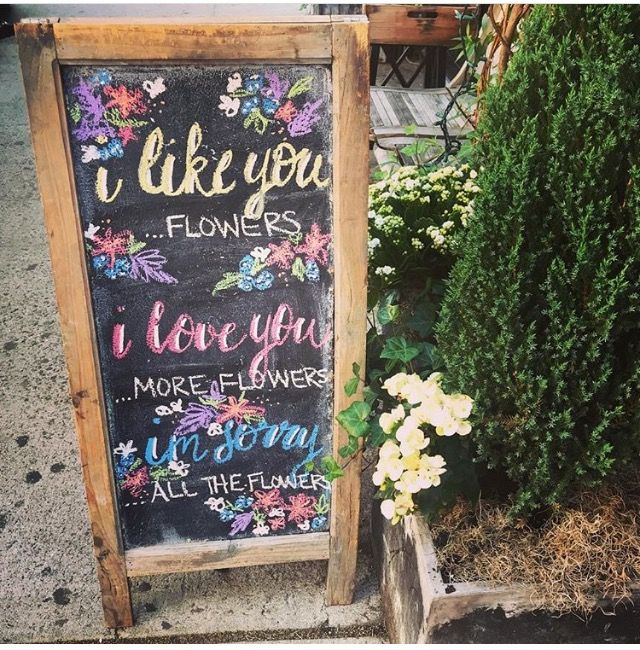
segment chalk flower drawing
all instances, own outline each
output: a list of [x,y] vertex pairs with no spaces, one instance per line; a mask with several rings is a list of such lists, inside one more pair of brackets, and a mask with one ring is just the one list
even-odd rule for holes
[[158,466],[150,468],[139,458],[134,453],[138,450],[133,445],[133,441],[130,440],[126,443],[121,443],[112,450],[117,459],[114,469],[118,484],[121,489],[128,492],[133,498],[143,498],[146,494],[146,488],[152,481],[167,480],[175,480],[187,476],[189,472],[190,465],[182,461],[170,461],[166,467]]
[[128,456],[133,453],[137,451],[137,448],[133,446],[134,444],[132,440],[130,440],[126,443],[120,443],[114,450],[114,454],[123,456]]
[[164,79],[162,77],[158,77],[153,81],[149,80],[145,80],[142,85],[145,91],[149,94],[150,98],[154,99],[166,90],[166,87],[164,83]]
[[146,243],[135,239],[133,233],[129,230],[124,230],[114,233],[111,228],[107,228],[103,234],[99,234],[101,229],[90,223],[85,236],[87,243],[87,248],[91,258],[91,265],[96,273],[112,280],[124,277],[148,283],[152,281],[165,284],[175,284],[178,280],[162,269],[168,260],[156,249],[146,249]]
[[323,100],[308,101],[306,95],[311,91],[313,84],[313,76],[302,77],[293,83],[273,72],[249,75],[243,79],[239,72],[235,72],[228,79],[226,93],[219,96],[220,102],[218,107],[229,119],[239,115],[244,118],[243,125],[245,129],[251,128],[259,134],[264,134],[271,124],[287,132],[292,137],[303,136],[311,132],[321,117],[319,113]]
[[199,402],[190,402],[187,406],[186,410],[182,411],[182,416],[174,432],[175,435],[179,436],[195,432],[202,429],[206,430],[208,435],[214,436],[222,434],[222,425],[227,422],[233,420],[238,424],[244,423],[249,424],[262,421],[266,412],[265,408],[251,403],[241,394],[239,398],[232,396],[226,396],[219,391],[218,382],[212,381],[209,395],[199,397]]
[[[72,134],[77,141],[81,142],[82,162],[103,161],[124,156],[124,149],[130,141],[138,140],[140,129],[149,124],[149,120],[140,118],[148,117],[151,107],[141,88],[130,87],[115,82],[111,73],[106,70],[101,70],[89,77],[78,79],[70,89],[67,98],[68,114],[73,125]],[[162,77],[154,80],[145,80],[142,85],[151,100],[166,90]]]
[[182,477],[187,476],[189,472],[190,464],[185,463],[185,462],[180,460],[176,461],[175,460],[168,463],[168,469],[174,472],[178,475]]
[[[231,524],[229,532],[230,536],[246,531],[253,525],[252,534],[258,536],[264,536],[278,530],[285,530],[287,526],[304,531],[323,529],[327,521],[326,515],[329,509],[329,503],[326,495],[321,495],[319,498],[300,492],[286,498],[282,496],[279,489],[275,488],[270,490],[255,490],[252,496],[243,495],[236,497],[235,501],[224,501],[223,508],[219,506],[220,498],[216,499],[216,512],[222,522]],[[204,502],[209,507],[213,497]]]
[[263,291],[272,287],[276,277],[284,277],[287,284],[290,277],[300,281],[318,282],[320,278],[320,267],[328,267],[330,255],[331,234],[322,233],[317,223],[313,223],[304,238],[299,234],[278,244],[271,243],[266,247],[256,247],[240,260],[237,272],[225,272],[223,277],[215,286],[212,293],[214,297],[218,292],[235,287],[246,292],[256,290]]

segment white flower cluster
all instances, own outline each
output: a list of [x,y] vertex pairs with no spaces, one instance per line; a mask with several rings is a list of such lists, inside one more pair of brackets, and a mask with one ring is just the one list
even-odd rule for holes
[[392,274],[395,272],[395,268],[387,265],[385,266],[376,268],[375,270],[375,274],[382,277],[394,275]]
[[368,247],[369,255],[371,255],[380,244],[381,243],[379,238],[375,237],[376,238],[369,239],[368,242]]
[[[477,172],[464,164],[455,166],[450,165],[431,171],[418,167],[401,167],[387,178],[371,185],[369,189],[369,255],[374,273],[380,277],[386,277],[379,269],[388,265],[398,269],[424,265],[424,257],[431,251],[441,254],[454,252],[459,245],[461,231],[466,228],[473,213],[473,201],[479,189],[476,183]],[[385,279],[394,282],[401,279],[401,271]]]
[[433,247],[437,250],[447,250],[449,247],[449,242],[447,239],[447,235],[452,228],[454,228],[454,221],[448,220],[443,223],[439,228],[436,226],[428,226],[425,233],[433,240]]
[[404,516],[411,513],[415,507],[413,495],[418,492],[440,484],[440,476],[446,471],[444,458],[438,454],[430,456],[426,450],[430,442],[423,429],[426,425],[433,427],[437,436],[466,435],[472,431],[468,421],[474,401],[464,394],[446,395],[440,386],[442,373],[433,373],[424,381],[416,374],[399,373],[386,380],[383,386],[390,396],[397,398],[401,402],[393,410],[380,416],[379,423],[384,432],[394,437],[386,440],[380,449],[378,462],[372,480],[382,493],[390,497],[381,502],[381,513],[395,524]]

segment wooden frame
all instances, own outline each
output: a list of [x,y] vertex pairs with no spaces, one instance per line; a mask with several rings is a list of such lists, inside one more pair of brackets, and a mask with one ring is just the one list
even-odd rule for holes
[[[268,538],[145,547],[127,551],[123,550],[108,445],[108,436],[82,236],[62,95],[60,65],[94,62],[125,63],[253,61],[326,63],[332,65],[334,250],[335,272],[334,350],[334,415],[348,404],[343,388],[354,361],[364,366],[366,322],[367,206],[368,160],[368,38],[366,18],[350,16],[330,16],[295,22],[284,20],[217,22],[86,20],[27,20],[16,26],[37,170],[46,224],[88,506],[106,624],[113,628],[133,625],[128,576],[285,562],[328,559],[327,604],[350,604],[354,592],[358,530],[360,483],[360,458],[354,459],[333,486],[330,532]],[[347,441],[347,434],[335,423],[333,435],[334,454]],[[81,283],[66,280],[81,277]]]

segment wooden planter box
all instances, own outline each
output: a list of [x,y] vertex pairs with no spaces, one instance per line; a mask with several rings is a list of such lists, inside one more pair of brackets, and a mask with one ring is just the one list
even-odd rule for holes
[[[485,582],[444,583],[441,577],[432,537],[423,518],[418,515],[408,516],[394,527],[382,516],[375,504],[372,510],[372,538],[379,575],[386,627],[391,643],[465,642],[507,642],[509,635],[517,642],[606,641],[632,642],[640,639],[640,612],[634,607],[619,607],[614,617],[601,612],[587,625],[571,614],[561,617],[545,612],[535,612],[531,602],[531,588],[526,585],[497,585]],[[617,604],[604,600],[602,607],[612,611]],[[613,635],[609,629],[614,622],[619,630]],[[445,624],[447,629],[434,636]],[[636,595],[640,585],[633,585]]]
[[431,534],[423,518],[418,515],[410,515],[394,526],[380,515],[374,505],[372,518],[374,547],[378,566],[387,630],[392,643],[427,643],[436,629],[446,623],[460,618],[477,609],[493,609],[499,607],[510,614],[532,609],[530,605],[530,589],[525,586],[497,586],[482,582],[471,582],[445,584],[441,578]]

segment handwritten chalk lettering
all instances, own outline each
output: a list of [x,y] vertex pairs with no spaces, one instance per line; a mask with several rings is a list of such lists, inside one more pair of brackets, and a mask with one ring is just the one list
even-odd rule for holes
[[86,246],[86,266],[106,404],[113,473],[125,549],[151,546],[162,540],[214,540],[326,530],[329,526],[330,484],[308,467],[332,449],[334,283],[331,251],[333,216],[331,184],[334,160],[331,79],[326,66],[308,63],[280,65],[255,61],[226,70],[222,65],[63,66],[61,70],[80,220]]
[[189,238],[213,237],[218,236],[224,239],[231,238],[273,236],[287,237],[298,234],[301,230],[301,224],[295,219],[296,213],[290,209],[281,213],[277,212],[264,212],[259,218],[252,215],[239,215],[234,213],[231,217],[222,218],[214,216],[191,217],[185,214],[169,215],[165,219],[168,238],[182,236]]
[[[167,146],[161,127],[154,128],[145,139],[138,166],[138,182],[141,189],[148,194],[174,197],[186,194],[198,194],[207,198],[229,194],[237,187],[237,180],[228,181],[234,153],[231,149],[225,150],[214,163],[208,179],[204,180],[200,176],[209,166],[212,161],[198,154],[203,139],[201,125],[195,121],[190,127],[185,143],[185,154],[181,180],[176,181],[176,155],[164,152]],[[247,186],[260,185],[247,201],[243,213],[250,215],[260,215],[264,212],[265,196],[274,188],[283,188],[293,181],[300,190],[312,185],[318,188],[326,188],[329,183],[329,176],[321,177],[324,161],[322,153],[315,155],[306,147],[298,150],[291,143],[283,142],[261,153],[249,152],[244,165],[244,180]],[[123,179],[117,179],[113,191],[109,193],[106,167],[99,166],[96,179],[96,194],[101,201],[110,203],[114,201],[122,189]]]
[[321,388],[327,384],[328,378],[328,370],[324,368],[305,367],[295,369],[275,369],[264,372],[256,370],[252,378],[244,376],[242,372],[236,374],[232,373],[219,373],[218,380],[222,391],[229,387],[236,387],[241,391],[247,391],[279,388],[289,388],[306,389],[314,387]]
[[[280,388],[295,388],[299,389],[322,388],[328,383],[330,373],[329,369],[307,366],[295,369],[276,369],[263,372],[257,370],[252,381],[245,372],[231,373],[220,373],[215,376],[222,391],[228,388],[236,388],[241,392]],[[133,377],[133,399],[143,398],[204,396],[208,393],[211,382],[204,374],[184,376],[180,375],[167,377]],[[126,401],[125,395],[115,401]]]
[[[174,499],[199,496],[197,491],[191,491],[188,489],[185,481],[165,481],[167,482],[154,481],[153,493],[150,502],[153,503],[157,500],[160,499],[165,502],[169,502]],[[175,483],[179,483],[179,487],[175,487]]]
[[158,454],[158,437],[154,436],[148,438],[145,453],[145,460],[150,466],[155,466],[179,459],[188,458],[195,463],[200,463],[206,458],[219,465],[230,462],[236,454],[248,452],[258,446],[260,437],[262,448],[269,449],[279,444],[283,451],[299,450],[306,451],[305,457],[292,468],[291,475],[295,474],[300,468],[318,458],[323,452],[323,446],[316,447],[320,428],[315,424],[311,429],[284,421],[279,424],[270,424],[264,420],[255,424],[238,424],[232,420],[224,425],[224,443],[208,448],[208,444],[216,444],[217,438],[203,438],[197,433],[181,436],[171,435],[162,454]]
[[244,479],[241,474],[235,474],[227,475],[223,473],[201,477],[200,480],[205,482],[210,496],[228,495],[238,492],[252,492],[257,489],[268,490],[276,488],[302,489],[316,492],[329,490],[330,486],[329,482],[321,475],[313,473],[304,473],[291,475],[267,475],[263,472],[256,472],[245,475]]
[[[249,338],[260,347],[251,360],[248,371],[249,377],[254,377],[257,371],[268,372],[271,352],[290,341],[295,345],[307,344],[313,348],[318,349],[325,347],[332,340],[332,330],[321,331],[314,318],[309,319],[294,315],[292,307],[282,302],[274,312],[266,315],[260,314],[253,314],[246,332],[239,335],[233,335],[238,326],[236,322],[227,322],[218,329],[208,322],[197,322],[186,312],[177,317],[168,333],[163,337],[160,332],[160,326],[165,309],[163,301],[156,301],[152,308],[147,327],[146,342],[149,349],[159,355],[167,350],[179,355],[192,347],[203,353],[215,344],[220,352],[227,353],[234,351]],[[118,359],[124,358],[133,346],[128,344]],[[115,331],[122,337],[120,328]]]
[[187,376],[173,376],[169,378],[160,377],[156,379],[149,377],[142,379],[138,377],[133,377],[133,385],[134,399],[138,399],[140,395],[156,397],[166,397],[170,395],[177,397],[181,395],[189,396],[194,395],[206,395],[208,391],[207,380],[206,375],[191,375]]

